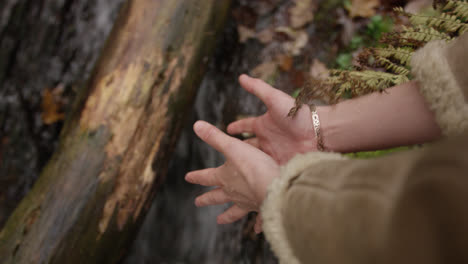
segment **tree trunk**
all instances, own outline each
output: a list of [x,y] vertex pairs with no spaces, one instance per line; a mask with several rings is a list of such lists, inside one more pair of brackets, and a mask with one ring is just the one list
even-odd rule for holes
[[3,263],[115,263],[122,257],[123,251],[135,233],[150,203],[157,183],[163,181],[169,159],[185,116],[191,104],[206,64],[208,55],[212,50],[216,34],[222,26],[230,0],[172,0],[131,0],[124,5],[99,62],[86,88],[79,97],[76,108],[63,129],[60,145],[33,188],[11,216],[0,234],[0,258]]
[[87,80],[114,23],[123,0],[0,0],[0,230],[9,216],[30,189],[56,148],[60,131],[64,123],[61,119],[47,125],[41,116],[44,91],[62,91],[59,98],[62,103],[57,111],[69,112],[71,104],[78,87],[82,87]]

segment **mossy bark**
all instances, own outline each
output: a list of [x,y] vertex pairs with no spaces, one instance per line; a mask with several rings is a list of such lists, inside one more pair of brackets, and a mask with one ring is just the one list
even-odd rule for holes
[[0,234],[0,259],[5,263],[114,263],[121,258],[147,210],[156,187],[164,178],[169,160],[185,116],[189,110],[217,35],[223,24],[229,5],[229,0],[129,0],[123,7],[101,57],[88,84],[84,89],[62,132],[60,146],[33,188],[11,216]]

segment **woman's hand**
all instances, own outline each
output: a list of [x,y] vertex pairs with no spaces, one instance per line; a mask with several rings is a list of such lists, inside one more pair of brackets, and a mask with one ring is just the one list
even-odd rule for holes
[[260,79],[255,79],[245,75],[241,75],[238,80],[243,88],[256,96],[265,103],[268,109],[267,113],[259,117],[252,117],[237,121],[230,124],[227,129],[228,133],[232,134],[249,133],[255,134],[254,144],[258,145],[260,149],[275,159],[280,164],[284,164],[290,159],[298,153],[304,153],[316,150],[316,141],[309,107],[305,105],[299,110],[294,118],[287,116],[290,110],[294,105],[295,101],[292,97],[272,87]]
[[[222,214],[218,216],[217,221],[220,224],[227,224],[238,220],[245,216],[249,211],[259,211],[261,205],[266,195],[268,186],[274,178],[279,175],[279,167],[275,161],[269,156],[255,147],[245,142],[229,136],[225,134],[215,127],[203,121],[197,121],[194,126],[194,131],[200,138],[225,156],[226,160],[225,164],[217,168],[210,168],[191,172],[187,174],[185,178],[188,182],[201,185],[217,187],[196,198],[195,204],[198,206],[204,206],[222,204],[230,202],[235,204]],[[257,221],[256,231],[259,232],[259,225],[261,220]]]

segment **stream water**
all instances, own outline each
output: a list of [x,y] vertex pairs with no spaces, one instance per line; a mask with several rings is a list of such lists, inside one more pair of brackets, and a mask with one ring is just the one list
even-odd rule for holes
[[186,183],[183,178],[188,171],[221,165],[224,159],[220,154],[197,138],[193,132],[192,125],[197,120],[205,120],[223,129],[239,115],[257,115],[265,110],[260,101],[243,90],[237,82],[238,74],[246,72],[258,63],[258,52],[261,47],[257,44],[239,45],[237,37],[237,32],[234,22],[229,21],[213,60],[199,90],[191,116],[186,124],[178,143],[175,155],[171,162],[169,173],[153,204],[125,263],[129,264],[144,263],[276,263],[263,237],[255,235],[252,230],[254,216],[234,224],[222,226],[216,225],[216,216],[224,210],[227,206],[219,206],[204,208],[196,208],[193,203],[196,195],[201,194],[204,188]]
[[[287,16],[283,16],[291,5],[291,1],[279,0],[235,0],[234,6],[246,6],[244,10],[263,9],[261,17],[256,23],[245,22],[252,18],[252,13],[233,13],[218,44],[208,71],[199,89],[195,104],[182,132],[165,181],[159,190],[134,244],[127,251],[127,258],[121,262],[126,264],[159,263],[277,263],[263,235],[255,235],[253,231],[254,214],[232,225],[220,226],[216,224],[216,216],[228,207],[224,206],[201,208],[194,207],[194,198],[203,192],[204,188],[186,183],[183,177],[188,171],[222,165],[223,157],[198,139],[191,129],[196,120],[205,120],[223,129],[240,115],[259,115],[266,110],[258,99],[244,91],[237,82],[238,75],[250,71],[265,60],[265,46],[256,41],[239,42],[237,26],[240,19],[251,26],[266,27],[274,20],[281,26]],[[44,90],[63,87],[64,111],[68,110],[74,94],[87,78],[112,25],[122,0],[1,0],[0,8],[0,226],[33,184],[57,143],[61,122],[46,126],[41,121],[41,101]],[[310,41],[309,48],[316,54],[323,51],[329,42],[319,40]],[[312,25],[306,29],[313,36],[316,28]],[[287,80],[283,88],[290,86]]]

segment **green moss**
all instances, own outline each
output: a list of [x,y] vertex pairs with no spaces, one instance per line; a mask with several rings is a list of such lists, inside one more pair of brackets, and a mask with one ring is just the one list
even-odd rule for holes
[[369,151],[350,153],[344,154],[345,156],[353,158],[362,159],[368,159],[380,157],[384,156],[389,154],[408,150],[413,148],[410,146],[402,146],[404,147],[400,147],[382,150],[373,151]]

